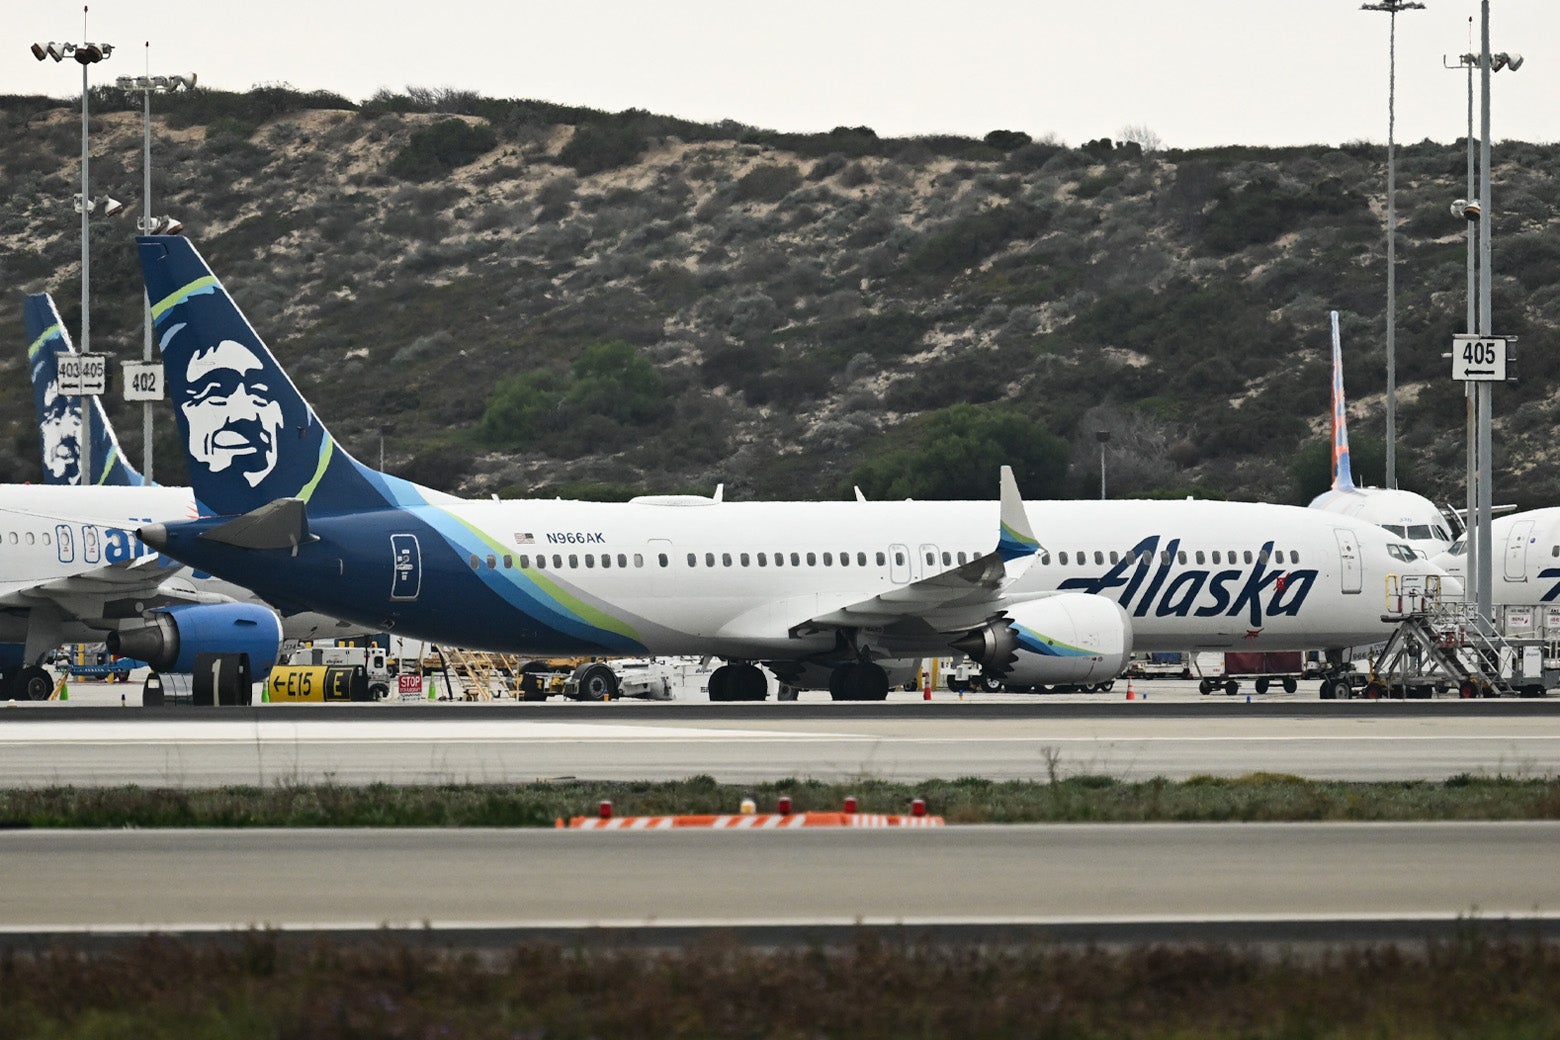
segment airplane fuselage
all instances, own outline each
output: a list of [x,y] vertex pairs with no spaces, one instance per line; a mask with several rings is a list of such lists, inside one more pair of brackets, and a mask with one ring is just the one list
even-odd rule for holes
[[[706,503],[701,505],[471,500],[308,518],[312,541],[292,551],[236,549],[184,532],[169,551],[202,567],[210,566],[275,602],[304,606],[369,626],[435,642],[525,653],[607,652],[711,655],[757,660],[825,652],[837,643],[834,630],[805,623],[988,554],[998,512],[997,502]],[[1286,506],[1185,501],[1051,501],[1026,504],[1042,551],[1007,593],[1014,602],[1064,591],[1093,592],[1119,602],[1130,617],[1136,649],[1331,647],[1383,639],[1390,627],[1380,620],[1396,575],[1429,569],[1375,526]],[[888,656],[932,655],[947,648],[933,616],[922,626],[890,625],[860,632],[862,641]]]

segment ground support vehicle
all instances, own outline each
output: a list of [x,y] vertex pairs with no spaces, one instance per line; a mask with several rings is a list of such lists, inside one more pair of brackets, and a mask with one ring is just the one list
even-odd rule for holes
[[1402,615],[1399,626],[1373,660],[1368,681],[1363,688],[1323,686],[1322,697],[1327,700],[1343,696],[1426,698],[1455,690],[1462,698],[1496,696],[1545,697],[1548,689],[1560,684],[1560,640],[1540,637],[1523,638],[1507,636],[1489,620],[1475,615],[1461,603],[1446,606],[1434,605]]
[[344,646],[340,645],[320,646],[311,645],[298,648],[288,656],[286,666],[298,666],[342,668],[363,667],[368,699],[381,700],[388,698],[397,685],[396,678],[399,673],[399,665],[382,646]]
[[1169,679],[1193,679],[1191,654],[1180,651],[1154,651],[1134,653],[1124,677],[1136,680],[1164,678]]

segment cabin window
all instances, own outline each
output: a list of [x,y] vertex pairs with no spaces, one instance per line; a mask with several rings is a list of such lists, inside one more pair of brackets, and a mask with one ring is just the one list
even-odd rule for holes
[[1199,565],[1203,565],[1206,561],[1204,552],[1200,550],[1195,552],[1195,562]]
[[35,544],[35,536],[33,532],[27,532],[25,538],[26,544],[31,545]]
[[1271,553],[1265,548],[1259,551],[1258,556],[1258,560],[1263,563],[1268,563],[1271,558]]
[[584,557],[585,566],[588,568],[594,568],[595,564],[595,558],[594,554],[586,554]]
[[1109,551],[1108,558],[1111,564],[1117,564],[1119,561],[1119,553],[1116,551]]
[[601,565],[604,569],[611,568],[612,564],[612,554],[603,554],[601,558]]
[[1187,564],[1187,554],[1185,550],[1179,550],[1177,553],[1177,562],[1182,565]]
[[767,554],[764,552],[759,552],[756,554],[757,564],[760,567],[767,567]]
[[560,570],[563,568],[563,557],[559,554],[554,554],[552,558],[553,564],[553,569]]
[[1213,550],[1211,553],[1212,564],[1217,565],[1221,563],[1221,553],[1217,550]]
[[1067,565],[1069,559],[1067,551],[1060,551],[1058,555],[1059,563],[1062,565]]
[[1253,562],[1253,553],[1249,550],[1245,550],[1243,554],[1244,563],[1249,564]]
[[728,568],[732,566],[732,557],[730,553],[722,553],[722,565]]
[[575,569],[579,567],[579,563],[577,555],[571,553],[568,557],[568,565],[571,569]]
[[862,551],[857,553],[856,556],[857,565],[862,567],[867,566],[868,561],[866,552]]
[[487,568],[493,570],[497,568],[497,561],[495,555],[489,554],[486,558]]
[[1095,564],[1100,565],[1104,564],[1104,555],[1102,551],[1096,550],[1093,555]]
[[[627,568],[627,559],[626,554],[618,553],[616,560],[618,568]],[[636,554],[636,566],[642,566],[642,556]]]
[[774,555],[774,565],[777,567],[783,567],[785,564],[785,554],[782,552],[776,552]]
[[1160,556],[1161,558],[1161,563],[1167,565],[1171,562],[1171,554],[1169,550],[1161,550]]
[[817,566],[817,558],[815,552],[808,552],[806,555],[806,562],[808,566]]
[[841,566],[849,566],[851,562],[850,552],[841,552],[839,555],[839,561]]
[[509,554],[505,554],[503,557],[503,563],[504,569],[513,569],[513,557]]
[[750,565],[750,558],[749,554],[744,552],[740,554],[740,566],[746,567]]
[[894,562],[896,566],[900,566],[904,565],[906,561],[905,554],[902,552],[896,551],[894,554]]
[[1042,552],[1040,555],[1040,563],[1043,565],[1049,565],[1050,561],[1050,556],[1048,552]]
[[528,555],[521,555],[518,559],[519,567],[522,569],[529,569],[530,563]]
[[876,562],[879,567],[884,566],[886,562],[886,556],[884,552],[878,551],[876,554]]
[[925,561],[927,565],[934,566],[936,562],[936,557],[934,552],[929,551],[925,553]]
[[715,555],[712,551],[705,554],[705,561],[707,567],[715,567]]
[[51,544],[51,537],[49,533],[46,532],[41,535],[42,543],[46,546]]
[[691,552],[687,554],[687,563],[689,567],[695,567],[697,564],[697,555]]
[[[470,556],[469,562],[473,570],[480,568],[481,562],[478,556],[474,554]],[[16,537],[14,533],[11,536],[14,542]]]
[[959,551],[957,554],[957,562],[962,565],[968,562],[966,551]]
[[833,554],[830,552],[824,552],[822,555],[822,561],[824,566],[833,566]]
[[9,541],[13,544],[17,544],[19,541],[19,535],[13,531],[9,533]]
[[1291,563],[1298,564],[1300,561],[1298,551],[1290,550],[1290,557]]
[[790,565],[794,567],[801,565],[801,559],[800,554],[796,552],[792,552],[790,555]]

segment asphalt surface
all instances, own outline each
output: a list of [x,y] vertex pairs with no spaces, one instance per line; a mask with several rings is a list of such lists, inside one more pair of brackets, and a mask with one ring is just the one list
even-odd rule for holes
[[1468,921],[1515,921],[1545,931],[1560,921],[1560,823],[1495,823],[971,826],[936,829],[616,832],[468,830],[0,831],[0,861],[7,864],[7,884],[0,888],[0,943],[84,933],[208,932],[257,927],[366,934],[384,926],[511,940],[581,930],[692,932],[710,928],[800,932],[873,926],[1088,935],[1180,937],[1239,934],[1252,938],[1291,937],[1321,928],[1333,939],[1380,935],[1384,926],[1455,929]]

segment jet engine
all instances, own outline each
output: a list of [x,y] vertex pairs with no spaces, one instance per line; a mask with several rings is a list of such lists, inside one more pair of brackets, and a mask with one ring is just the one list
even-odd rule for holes
[[111,652],[147,662],[154,670],[188,673],[194,670],[196,657],[198,653],[248,654],[252,674],[263,676],[278,659],[282,636],[280,619],[272,610],[256,604],[240,603],[186,604],[157,609],[151,612],[148,625],[109,633],[106,644]]
[[1017,604],[952,643],[953,647],[981,665],[986,673],[1013,685],[1041,685],[1102,682],[1116,677],[1126,668],[1133,643],[1131,621],[1117,602],[1089,593],[1063,593],[1043,599]]

